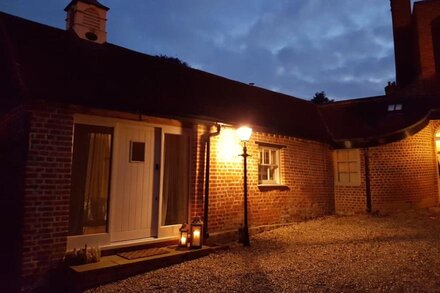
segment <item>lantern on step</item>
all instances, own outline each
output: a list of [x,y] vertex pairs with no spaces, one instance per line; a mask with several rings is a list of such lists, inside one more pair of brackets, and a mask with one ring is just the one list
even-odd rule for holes
[[182,247],[187,247],[188,243],[188,234],[189,230],[188,228],[188,224],[185,223],[184,222],[179,230],[180,232],[179,243],[179,247],[184,248]]
[[203,223],[199,217],[196,217],[192,223],[191,224],[191,248],[196,248],[194,249],[200,248],[202,247],[203,239]]

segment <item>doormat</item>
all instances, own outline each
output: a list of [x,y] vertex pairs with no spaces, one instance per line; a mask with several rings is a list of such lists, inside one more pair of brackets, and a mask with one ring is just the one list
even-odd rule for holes
[[127,259],[130,260],[140,258],[148,257],[156,255],[166,254],[170,252],[169,250],[162,248],[148,248],[150,249],[145,249],[132,251],[119,253],[117,255]]

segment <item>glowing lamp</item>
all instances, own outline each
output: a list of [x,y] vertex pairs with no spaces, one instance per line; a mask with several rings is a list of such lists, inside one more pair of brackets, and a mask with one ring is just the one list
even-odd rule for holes
[[197,216],[191,224],[191,248],[196,248],[194,249],[200,248],[202,247],[203,239],[202,240],[203,234],[203,222]]
[[243,126],[237,129],[237,133],[241,141],[245,142],[249,141],[250,138],[252,133],[252,128],[245,126]]
[[182,247],[187,247],[188,243],[188,231],[189,233],[188,225],[185,223],[184,223],[179,230],[180,232],[179,243],[179,247],[184,248]]

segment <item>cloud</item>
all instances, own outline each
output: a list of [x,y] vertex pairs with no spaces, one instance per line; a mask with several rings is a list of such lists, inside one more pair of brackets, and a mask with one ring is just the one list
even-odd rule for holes
[[[377,0],[227,0],[217,1],[195,0],[129,0],[101,0],[103,4],[110,7],[108,19],[108,34],[110,42],[152,55],[161,54],[177,57],[198,68],[246,83],[253,82],[262,87],[309,99],[318,91],[325,90],[331,98],[342,99],[383,94],[383,89],[387,82],[394,79],[393,50],[389,1]],[[38,13],[39,21],[47,14],[52,25],[55,21],[54,14],[64,15],[62,10],[68,1],[48,0],[42,5],[38,0],[6,0],[0,7],[33,19]],[[62,28],[63,23],[57,25]]]

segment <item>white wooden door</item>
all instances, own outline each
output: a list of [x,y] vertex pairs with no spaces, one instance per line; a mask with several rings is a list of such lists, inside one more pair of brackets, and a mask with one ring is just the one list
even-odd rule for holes
[[123,241],[150,237],[152,232],[153,200],[153,173],[154,139],[154,128],[133,124],[123,124],[121,123],[116,126],[114,140],[114,147],[112,169],[112,177],[110,201],[111,208],[109,226],[111,241]]

